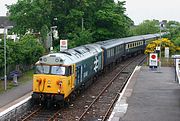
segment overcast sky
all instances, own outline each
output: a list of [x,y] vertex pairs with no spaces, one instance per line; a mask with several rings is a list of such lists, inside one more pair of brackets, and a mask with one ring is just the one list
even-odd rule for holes
[[5,4],[10,5],[17,2],[19,0],[0,0],[0,16],[5,16],[7,11]]
[[[180,22],[180,0],[125,0],[126,2],[126,6],[125,6],[127,10],[126,14],[136,23],[134,24],[138,24],[142,22],[145,20],[150,19],[148,20],[156,19],[161,21],[162,20],[175,20]],[[6,10],[5,4],[7,4],[9,5],[17,2],[19,0],[0,0],[0,16],[5,16],[6,14],[7,8]],[[123,0],[119,0],[121,1]]]
[[151,19],[149,20],[156,19],[161,21],[162,20],[175,20],[180,22],[180,0],[125,0],[126,2],[126,6],[127,12],[126,14],[136,23],[134,24],[138,24],[140,23],[144,20]]

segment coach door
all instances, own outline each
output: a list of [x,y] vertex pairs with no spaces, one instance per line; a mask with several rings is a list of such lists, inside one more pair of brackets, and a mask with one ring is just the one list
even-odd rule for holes
[[75,82],[75,75],[76,77],[75,70],[75,64],[71,66],[71,71],[72,69],[71,74],[71,88],[74,88]]
[[82,78],[82,69],[81,68],[83,67],[79,66],[77,67],[76,68],[76,84],[77,86],[80,82],[81,84]]

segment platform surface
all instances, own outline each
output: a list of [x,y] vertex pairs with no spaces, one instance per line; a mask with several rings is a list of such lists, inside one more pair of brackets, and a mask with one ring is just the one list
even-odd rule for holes
[[16,104],[22,100],[23,100],[31,95],[32,89],[32,80],[29,81],[23,84],[19,85],[18,86],[6,91],[7,92],[5,92],[1,94],[0,95],[0,112],[1,112],[12,106]]
[[135,72],[129,81],[127,86],[123,91],[114,108],[108,121],[180,121],[180,85],[175,80],[175,69],[172,67],[163,67],[162,66],[160,70],[154,71],[150,70],[148,66],[145,66],[141,67],[137,67]]
[[131,86],[131,83],[130,85],[127,89],[127,90],[132,88],[132,92],[131,96],[127,97],[127,102],[128,106],[127,111],[124,116],[119,120],[122,121],[180,121],[180,85],[176,82],[175,81],[174,68],[170,67],[161,67],[161,69],[157,71],[152,71],[147,67],[141,67],[140,71],[132,78],[131,82],[132,84],[134,80],[135,81],[134,86]]

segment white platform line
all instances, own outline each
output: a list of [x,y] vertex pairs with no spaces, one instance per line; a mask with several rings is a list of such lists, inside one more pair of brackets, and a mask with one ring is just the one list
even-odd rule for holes
[[[125,107],[126,109],[123,110],[123,113],[126,113],[127,108],[128,104],[125,104],[122,106],[119,107],[119,105],[118,104],[121,102],[122,97],[124,94],[125,93],[127,86],[129,85],[130,81],[136,71],[139,70],[141,68],[141,66],[136,66],[132,74],[131,74],[130,78],[128,79],[128,82],[126,84],[122,92],[120,93],[119,99],[117,100],[116,104],[109,118],[108,121],[112,121],[113,118],[115,114],[118,110],[117,110],[118,108],[122,108],[123,106],[127,106]],[[121,110],[121,109],[120,109]],[[125,111],[125,112],[124,112]],[[120,118],[120,117],[119,118]]]
[[27,97],[27,98],[12,106],[1,112],[0,113],[0,117],[11,111],[19,106],[23,104],[31,99],[31,96]]

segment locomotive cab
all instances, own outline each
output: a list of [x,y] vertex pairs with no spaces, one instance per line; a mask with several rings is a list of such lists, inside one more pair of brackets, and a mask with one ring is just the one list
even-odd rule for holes
[[[74,71],[75,65],[71,65],[59,64],[42,63],[38,62],[36,65],[35,72],[33,78],[33,92],[32,97],[35,99],[39,99],[42,101],[51,99],[52,100],[59,101],[63,100],[68,97],[68,96],[72,91],[74,87],[74,82],[75,78]],[[48,61],[48,58],[47,59]],[[51,60],[52,62],[52,59]]]

